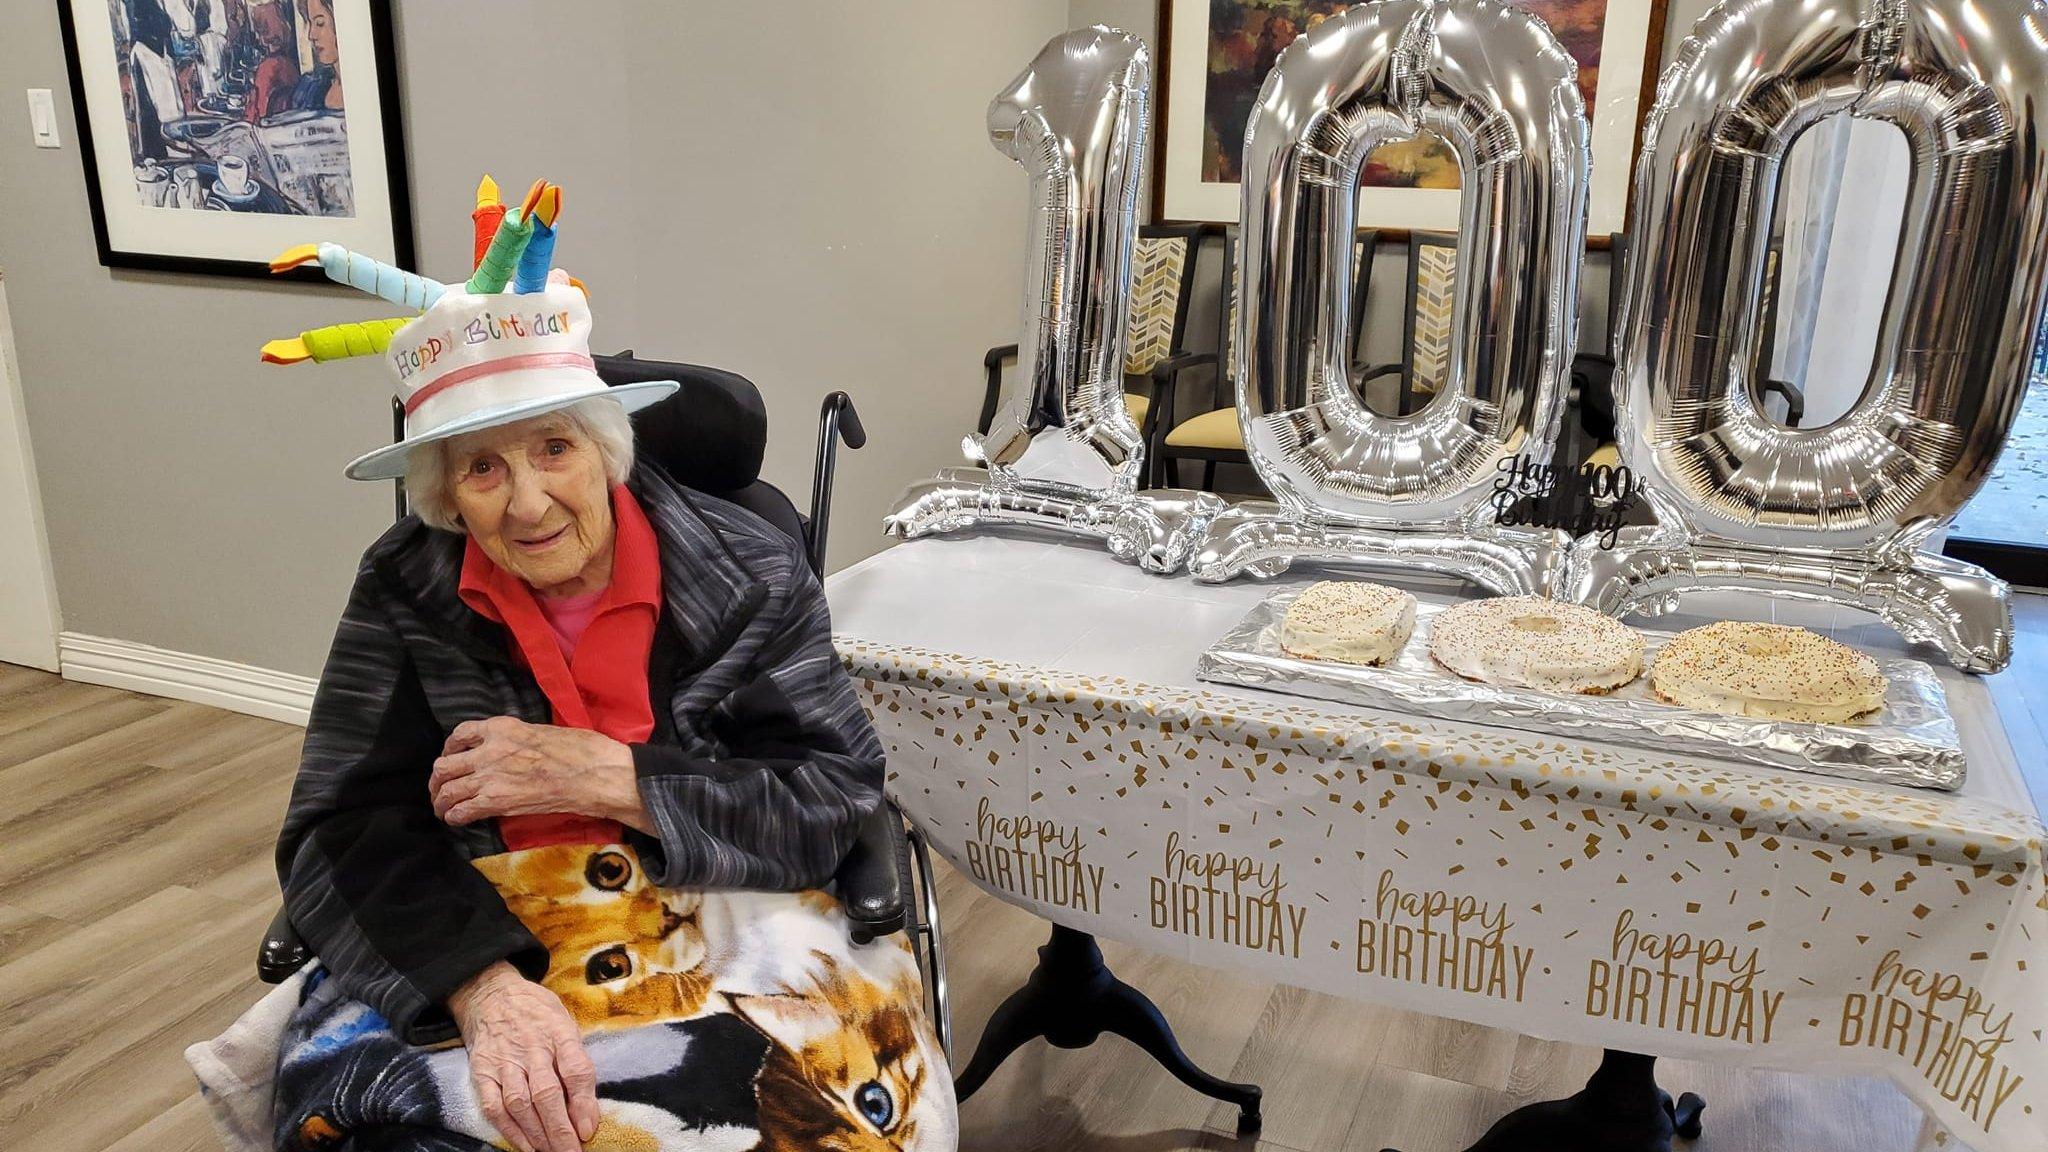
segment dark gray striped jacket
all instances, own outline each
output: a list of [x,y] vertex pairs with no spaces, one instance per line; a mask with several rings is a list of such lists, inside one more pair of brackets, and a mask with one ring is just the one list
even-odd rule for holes
[[[454,1034],[442,1003],[456,986],[500,958],[537,979],[547,968],[547,953],[467,861],[505,850],[491,822],[454,830],[436,820],[426,783],[448,733],[460,722],[505,714],[544,725],[552,711],[532,675],[514,662],[506,630],[469,609],[457,595],[465,539],[407,517],[366,551],[319,684],[276,857],[291,921],[345,990],[372,1006],[413,1043],[431,1042]],[[659,826],[658,840],[627,831],[660,885],[789,890],[823,885],[849,848],[862,819],[881,802],[883,751],[834,651],[823,593],[796,542],[742,508],[683,488],[644,462],[628,480],[659,539],[664,601],[648,673],[658,729],[633,751],[643,800]]]

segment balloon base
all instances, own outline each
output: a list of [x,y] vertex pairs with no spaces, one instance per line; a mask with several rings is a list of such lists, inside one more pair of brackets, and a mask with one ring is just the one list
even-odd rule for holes
[[1396,528],[1352,526],[1304,521],[1274,502],[1240,503],[1216,518],[1187,562],[1190,574],[1203,583],[1222,583],[1245,573],[1261,579],[1275,577],[1301,561],[1340,566],[1422,570],[1464,579],[1504,596],[1549,596],[1570,540],[1561,531],[1508,528],[1490,522],[1491,505],[1482,505],[1462,521],[1408,525]]
[[1902,543],[1858,553],[1789,548],[1773,550],[1707,535],[1688,536],[1676,528],[1624,528],[1612,549],[1574,548],[1559,584],[1560,595],[1617,618],[1633,613],[1660,615],[1673,611],[1683,593],[1713,591],[1761,594],[1843,605],[1876,614],[1905,639],[1935,646],[1958,668],[1983,675],[2001,671],[2011,660],[2013,622],[2008,585],[1978,566],[1944,556],[1920,552]]
[[1227,508],[1227,503],[1215,494],[1174,489],[1122,494],[1092,492],[1066,485],[1031,481],[976,468],[950,468],[906,488],[885,520],[885,532],[908,539],[1004,524],[1038,527],[1102,539],[1111,554],[1159,576],[1177,572],[1205,535],[1209,524]]

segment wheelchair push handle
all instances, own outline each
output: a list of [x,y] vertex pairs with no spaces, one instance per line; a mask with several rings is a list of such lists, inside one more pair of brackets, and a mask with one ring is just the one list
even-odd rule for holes
[[819,434],[813,481],[807,543],[808,559],[815,575],[823,578],[837,447],[843,441],[849,449],[858,450],[866,444],[867,436],[851,398],[845,391],[833,391],[821,404]]
[[849,394],[843,391],[835,391],[825,398],[821,407],[821,422],[820,435],[821,443],[832,438],[836,430],[837,437],[850,449],[858,450],[864,447],[867,439],[863,424]]

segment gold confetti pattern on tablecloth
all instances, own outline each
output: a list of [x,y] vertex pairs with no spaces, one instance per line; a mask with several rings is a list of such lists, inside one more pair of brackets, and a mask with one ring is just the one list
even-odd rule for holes
[[[1966,796],[1924,794],[1501,730],[1473,728],[1201,688],[1171,688],[839,638],[840,651],[889,751],[890,790],[939,850],[997,894],[1079,927],[1336,994],[1384,999],[1440,1015],[1496,1023],[1505,999],[1525,1028],[1584,1043],[1657,1042],[1673,1055],[1881,1069],[1963,1132],[1995,1119],[1986,1152],[2048,1114],[2047,892],[2040,821]],[[1888,1004],[1873,989],[1909,984],[1932,972],[1954,980],[1958,1036],[1989,1018],[1980,1009],[2016,1014],[2010,1035],[1982,1065],[1981,1090],[1944,1104],[1939,1079],[1952,1065],[1917,1064],[1880,1022]],[[1387,963],[1380,945],[1430,925],[1387,912],[1388,887],[1495,917],[1486,937],[1440,936],[1492,967]],[[1629,982],[1664,978],[1640,957],[1676,938],[1715,952],[1694,980],[1661,997]],[[1228,861],[1254,895],[1205,892],[1163,873],[1162,859]]]
[[[1253,782],[1274,754],[1340,759],[1354,766],[1353,783],[1367,783],[1369,769],[1420,772],[1436,780],[1507,790],[1519,799],[1529,796],[1682,819],[1819,844],[1919,855],[1994,869],[2021,871],[2040,866],[2048,833],[2032,816],[1965,797],[1881,789],[1851,782],[1721,765],[1504,730],[1469,728],[1318,708],[1313,702],[1272,702],[1217,691],[1170,688],[1069,674],[912,648],[840,639],[841,655],[853,677],[883,683],[912,683],[934,692],[1001,697],[1011,715],[1026,706],[1095,717],[1090,723],[1134,725],[1170,733],[1201,729],[1203,738],[1241,744],[1256,755],[1240,767]],[[1168,755],[1133,749],[1133,770],[1170,767]]]

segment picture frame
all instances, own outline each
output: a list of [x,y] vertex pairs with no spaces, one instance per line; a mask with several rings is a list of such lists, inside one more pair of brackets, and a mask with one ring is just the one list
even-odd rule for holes
[[[1235,171],[1248,112],[1279,51],[1314,23],[1349,8],[1347,0],[1159,0],[1160,95],[1153,177],[1153,218],[1157,221],[1237,222],[1240,192]],[[1668,0],[1512,0],[1544,17],[1580,62],[1592,129],[1593,181],[1588,200],[1588,243],[1605,248],[1609,233],[1625,230],[1634,167],[1661,60]],[[1456,231],[1458,198],[1456,162],[1439,142],[1416,140],[1376,149],[1362,180],[1357,226],[1378,229],[1382,240],[1402,240],[1410,230]],[[1627,154],[1626,164],[1610,160],[1618,152]]]
[[[56,0],[99,262],[106,267],[217,275],[270,277],[269,260],[288,247],[316,240],[331,241],[402,268],[414,265],[414,247],[390,0]],[[318,268],[300,268],[286,274],[305,281],[322,279]]]

